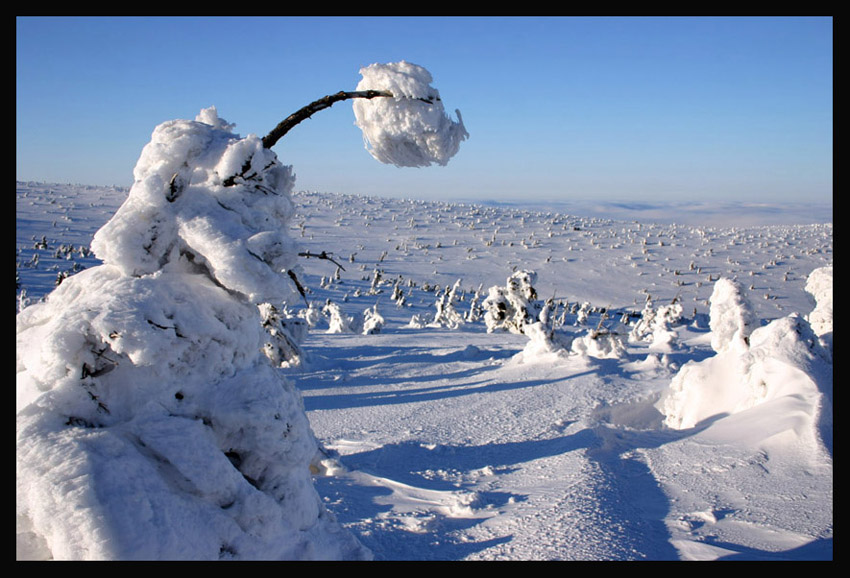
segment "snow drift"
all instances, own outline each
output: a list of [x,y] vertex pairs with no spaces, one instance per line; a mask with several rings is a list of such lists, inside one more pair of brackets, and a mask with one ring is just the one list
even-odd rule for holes
[[[702,361],[688,361],[671,381],[669,391],[659,403],[659,409],[665,414],[665,425],[675,429],[691,428],[714,419],[743,412],[767,404],[785,409],[759,414],[773,416],[766,424],[761,417],[753,421],[761,429],[757,437],[763,441],[782,431],[793,430],[799,436],[807,438],[817,447],[819,436],[831,451],[831,424],[832,372],[831,355],[808,321],[796,313],[772,321],[761,328],[739,285],[728,279],[719,279],[712,295],[710,314],[711,344],[717,354]],[[817,270],[810,275],[818,289],[815,293],[820,297],[816,310],[821,327],[831,327],[831,267]]]
[[370,555],[324,508],[312,484],[310,468],[318,449],[297,390],[283,378],[264,354],[272,337],[263,327],[260,306],[293,295],[292,271],[297,254],[285,231],[292,212],[293,175],[255,136],[237,137],[213,109],[206,109],[194,121],[174,120],[158,126],[135,167],[136,181],[122,207],[96,235],[91,246],[103,264],[69,278],[43,302],[24,309],[17,318],[17,509],[19,558],[90,559],[363,559]]

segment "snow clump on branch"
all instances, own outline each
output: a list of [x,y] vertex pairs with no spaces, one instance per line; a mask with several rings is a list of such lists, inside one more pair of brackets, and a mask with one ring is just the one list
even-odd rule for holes
[[354,100],[353,107],[357,125],[363,132],[367,150],[380,162],[401,167],[422,167],[437,164],[445,166],[458,151],[461,142],[469,136],[463,124],[460,111],[456,110],[458,121],[454,121],[446,115],[439,92],[431,86],[432,76],[425,68],[405,61],[395,63],[373,64],[361,69],[362,80],[357,86],[358,91],[376,90],[390,92],[392,97]]

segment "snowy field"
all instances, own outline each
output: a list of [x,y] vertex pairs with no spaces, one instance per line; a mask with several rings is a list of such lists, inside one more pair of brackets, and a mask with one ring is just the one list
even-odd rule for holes
[[[785,224],[722,226],[722,214],[706,224],[668,212],[655,220],[637,220],[620,205],[611,217],[536,209],[300,192],[292,195],[296,210],[288,230],[302,252],[334,259],[301,258],[299,277],[307,296],[287,303],[288,311],[309,325],[296,365],[279,369],[301,393],[306,414],[324,455],[312,478],[324,507],[378,560],[824,560],[833,558],[833,487],[831,309],[832,223],[784,217]],[[128,191],[117,187],[16,183],[16,264],[18,312],[34,306],[63,279],[99,264],[88,250],[92,237],[125,200]],[[546,304],[556,339],[494,327],[481,307],[491,287],[505,287],[510,275],[533,270],[534,306]],[[828,330],[815,336],[815,304],[809,274],[828,265]],[[712,297],[716,306],[750,314],[746,344],[717,326],[711,331]],[[45,557],[45,546],[18,517],[18,558]],[[729,296],[721,279],[735,280],[739,292]]]

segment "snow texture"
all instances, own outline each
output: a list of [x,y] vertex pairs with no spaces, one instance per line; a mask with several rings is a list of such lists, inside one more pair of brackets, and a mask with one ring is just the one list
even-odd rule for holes
[[[310,252],[352,257],[345,271],[330,277],[327,262],[308,258],[298,276],[308,293],[270,307],[218,281],[177,237],[178,257],[137,278],[83,250],[128,194],[110,187],[17,183],[18,331],[17,558],[241,558],[255,557],[360,558],[367,548],[375,560],[825,560],[833,559],[833,484],[832,225],[681,225],[673,208],[662,223],[574,215],[560,211],[293,191],[301,244]],[[522,331],[488,331],[483,302],[490,287],[498,287],[507,311],[510,293],[530,315],[520,315]],[[278,364],[295,350],[299,363]]]
[[357,126],[362,130],[367,150],[380,162],[401,167],[422,167],[434,164],[445,165],[458,152],[461,142],[469,137],[459,111],[455,111],[459,119],[455,122],[446,115],[438,90],[431,86],[432,76],[425,68],[405,61],[385,64],[373,64],[360,70],[362,79],[357,86],[358,91],[374,90],[388,91],[394,96],[369,99],[354,99],[353,106]]
[[[191,120],[173,120],[157,126],[136,164],[132,189],[16,183],[16,558],[42,560],[804,560],[833,558],[833,367],[832,224],[804,225],[796,212],[787,226],[737,226],[745,216],[713,202],[690,210],[692,226],[682,226],[683,204],[638,204],[667,223],[609,219],[629,206],[593,202],[594,216],[577,217],[521,199],[498,207],[294,192],[294,175],[255,135],[241,136],[210,107]],[[459,112],[449,119],[427,69],[399,61],[365,67],[357,90],[389,91],[393,96],[353,100],[354,115],[370,153],[382,163],[418,167],[447,164],[468,136]],[[329,277],[323,264],[296,262],[302,243],[310,254],[350,254],[351,270]],[[297,212],[301,240],[288,236]]]

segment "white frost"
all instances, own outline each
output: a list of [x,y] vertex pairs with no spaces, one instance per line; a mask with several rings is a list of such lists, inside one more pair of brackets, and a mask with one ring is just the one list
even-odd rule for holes
[[446,114],[438,91],[430,85],[433,76],[424,68],[404,61],[386,64],[373,64],[361,69],[362,80],[357,86],[358,91],[374,90],[389,91],[394,97],[381,97],[370,99],[354,99],[353,106],[357,125],[363,132],[366,147],[375,159],[386,164],[393,164],[400,167],[421,167],[433,164],[445,165],[458,152],[461,142],[469,137],[457,110],[458,122],[453,121]]

